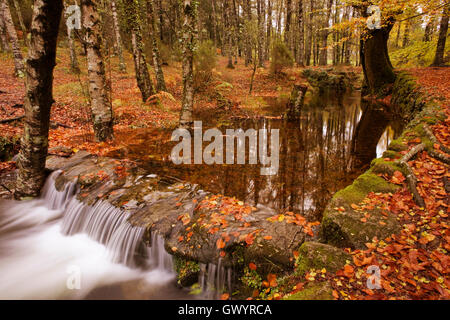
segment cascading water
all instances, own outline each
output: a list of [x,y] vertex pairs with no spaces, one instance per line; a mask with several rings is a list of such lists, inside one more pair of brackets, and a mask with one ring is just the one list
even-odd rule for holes
[[222,264],[221,258],[219,259],[218,264],[200,264],[199,285],[202,293],[202,297],[206,299],[219,299],[223,293],[232,293],[232,272],[231,268],[225,268]]
[[[75,195],[77,191],[76,184],[68,182],[62,191],[57,191],[53,182],[60,172],[55,172],[49,178],[43,190],[43,198],[26,202],[0,201],[0,299],[42,299],[83,298],[96,288],[115,285],[132,281],[144,281],[147,286],[167,286],[174,277],[171,257],[164,249],[164,240],[160,235],[152,234],[152,248],[146,248],[143,244],[144,229],[132,226],[127,220],[128,214],[102,200],[91,206],[87,206],[76,199]],[[79,277],[79,285],[75,287],[68,285]]]

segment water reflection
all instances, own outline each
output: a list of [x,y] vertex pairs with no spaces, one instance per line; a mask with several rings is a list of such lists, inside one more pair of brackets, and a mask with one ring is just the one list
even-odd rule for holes
[[[254,205],[260,204],[279,210],[294,211],[308,216],[312,219],[319,219],[327,202],[335,192],[349,184],[379,152],[384,151],[387,144],[400,129],[397,125],[387,128],[392,121],[379,107],[366,105],[361,108],[361,99],[358,93],[342,96],[314,96],[304,108],[298,121],[292,122],[274,118],[244,119],[234,119],[221,124],[213,115],[208,116],[203,114],[198,119],[203,120],[203,129],[217,127],[224,133],[227,128],[234,129],[280,129],[280,166],[277,176],[260,176],[260,165],[183,165],[175,166],[169,159],[171,149],[176,143],[170,142],[171,131],[153,130],[142,130],[133,137],[134,142],[111,156],[127,157],[138,160],[150,171],[161,173],[201,185],[206,190],[216,193],[236,197]],[[279,115],[283,107],[273,99],[274,116]]]

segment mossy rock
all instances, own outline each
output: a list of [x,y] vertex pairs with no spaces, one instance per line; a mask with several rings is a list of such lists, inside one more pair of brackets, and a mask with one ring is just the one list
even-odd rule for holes
[[326,270],[334,273],[340,269],[346,264],[346,260],[351,260],[351,256],[344,251],[331,245],[315,242],[304,242],[299,250],[299,256],[297,260],[297,267],[296,272],[301,276],[311,269],[321,269],[325,268]]
[[20,145],[20,139],[17,137],[5,137],[1,136],[0,139],[0,161],[8,161],[19,151]]
[[[399,187],[386,181],[382,178],[373,173],[373,168],[367,172],[358,177],[351,185],[335,194],[325,210],[321,226],[320,234],[325,242],[342,248],[347,247],[359,249],[365,248],[365,243],[370,242],[375,236],[379,238],[384,238],[400,231],[400,227],[396,219],[391,216],[386,217],[376,210],[370,212],[371,217],[367,222],[363,223],[361,219],[365,218],[363,213],[352,209],[351,205],[360,203],[366,197],[369,192],[380,193],[393,193],[397,191]],[[334,209],[336,208],[343,207],[345,211],[340,212]],[[381,221],[384,225],[379,225]]]
[[333,290],[331,286],[328,282],[321,282],[319,283],[313,283],[309,284],[302,290],[283,299],[285,300],[334,300],[332,293]]

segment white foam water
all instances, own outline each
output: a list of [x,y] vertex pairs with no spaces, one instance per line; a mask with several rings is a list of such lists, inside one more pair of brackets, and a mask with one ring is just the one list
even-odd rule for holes
[[78,201],[74,196],[77,190],[75,184],[67,183],[61,192],[57,191],[53,183],[59,173],[55,172],[48,179],[41,199],[26,202],[4,201],[0,203],[0,299],[80,299],[86,297],[93,289],[133,280],[143,280],[148,284],[168,283],[174,279],[171,257],[164,249],[164,240],[158,235],[152,235],[152,245],[151,249],[143,248],[142,239],[144,232],[142,228],[132,226],[127,221],[127,214],[103,201],[98,202],[92,206],[88,206]]

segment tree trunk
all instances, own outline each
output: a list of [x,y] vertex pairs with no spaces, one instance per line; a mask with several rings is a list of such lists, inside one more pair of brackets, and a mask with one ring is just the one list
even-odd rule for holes
[[116,0],[111,0],[111,7],[113,23],[114,32],[116,43],[117,52],[119,60],[119,70],[122,72],[126,72],[126,65],[124,60],[123,51],[122,39],[121,38],[119,21],[117,11],[117,7],[115,1]]
[[257,0],[257,4],[258,24],[258,59],[259,67],[264,67],[264,50],[263,52],[264,44],[264,19],[263,4],[263,0]]
[[102,38],[101,35],[101,27],[99,23],[99,16],[97,10],[98,4],[96,0],[81,0],[82,24],[84,29],[87,58],[88,75],[89,83],[89,90],[94,132],[96,141],[100,142],[109,140],[113,138],[113,115],[111,103],[106,83],[105,69],[101,49]]
[[7,0],[0,0],[0,13],[2,17],[11,46],[12,51],[13,53],[15,69],[15,75],[18,77],[24,77],[24,63],[16,32],[11,15],[10,9]]
[[25,43],[26,43],[28,47],[29,45],[28,33],[23,20],[22,12],[21,12],[19,4],[17,0],[13,0],[13,1],[18,18],[21,29]]
[[[81,72],[80,71],[77,58],[75,44],[72,30],[70,28],[66,28],[67,32],[68,45],[70,58],[70,69],[72,73],[78,74]],[[68,9],[67,8],[67,1],[63,1],[64,3],[64,10]]]
[[139,6],[138,0],[125,0],[128,27],[131,34],[131,40],[137,84],[141,92],[143,102],[147,102],[148,98],[156,93],[150,78],[145,55],[143,50],[143,46],[141,30],[141,22],[138,14]]
[[324,14],[325,17],[323,23],[322,27],[323,29],[321,32],[321,44],[319,61],[319,65],[327,65],[328,61],[328,57],[327,40],[329,32],[328,30],[330,17],[331,15],[331,9],[333,2],[333,0],[327,0],[326,7],[323,8],[327,10]]
[[284,35],[284,41],[288,48],[292,49],[291,46],[291,30],[292,10],[292,0],[286,0],[286,17]]
[[[245,52],[245,66],[247,66],[252,63],[252,48],[253,46],[252,41],[252,37],[251,36],[247,36],[246,38],[245,36],[245,47],[246,45]],[[248,28],[251,29],[250,27],[252,23],[251,1],[252,0],[243,0],[244,2],[244,13],[246,17],[247,23]]]
[[382,88],[386,85],[394,82],[396,77],[388,54],[387,44],[390,32],[393,26],[393,22],[389,21],[386,26],[382,27],[381,29],[367,30],[369,36],[362,40],[362,49],[361,60],[365,77],[367,84],[372,91],[375,92]]
[[153,64],[156,77],[156,90],[159,92],[163,91],[167,91],[164,75],[162,68],[162,63],[160,53],[158,46],[157,35],[158,28],[156,24],[156,19],[155,14],[153,8],[152,0],[147,0],[147,11],[149,22],[150,32],[150,36],[152,40],[152,48]]
[[448,29],[449,18],[450,12],[450,5],[448,5],[444,7],[444,8],[440,24],[440,28],[439,35],[436,52],[434,60],[432,66],[443,66],[445,65],[444,56],[446,40]]
[[7,39],[6,33],[6,29],[2,15],[1,10],[0,8],[0,43],[2,52],[7,52],[7,53],[11,52]]
[[183,0],[183,11],[184,15],[183,32],[183,95],[181,112],[180,117],[180,127],[184,128],[188,128],[192,126],[193,122],[194,87],[193,84],[193,65],[194,51],[196,39],[196,32],[195,27],[197,16],[197,2],[193,0]]
[[410,26],[411,26],[410,20],[407,20],[404,32],[402,44],[402,48],[404,48],[408,45],[409,41]]
[[272,20],[273,8],[272,1],[270,0],[268,0],[267,17],[267,27],[266,33],[267,31],[265,50],[265,55],[266,57],[270,57],[270,53],[271,41],[273,25],[272,24]]
[[296,59],[299,66],[304,66],[304,30],[303,9],[303,0],[297,0],[297,13],[298,35],[298,47]]
[[431,41],[431,37],[433,32],[434,26],[434,18],[432,17],[430,17],[428,23],[426,24],[423,41],[426,42],[427,42]]
[[227,49],[227,53],[228,61],[227,68],[232,69],[234,69],[233,61],[232,57],[233,51],[233,29],[231,21],[231,7],[227,0],[224,3],[223,12],[225,27],[226,33]]
[[52,89],[53,79],[53,70],[55,65],[57,37],[63,6],[62,0],[35,0],[34,4],[31,28],[32,34],[26,66],[26,90],[24,106],[25,111],[24,132],[21,143],[21,148],[18,159],[18,174],[15,193],[15,198],[38,197],[45,180],[45,165],[48,148],[48,135],[50,119],[50,110],[53,103]]
[[308,67],[311,63],[311,52],[313,49],[312,42],[313,44],[313,28],[314,12],[313,14],[314,6],[314,0],[311,0],[309,4],[309,10],[307,22],[308,29],[307,27],[308,32],[305,45],[305,62]]

